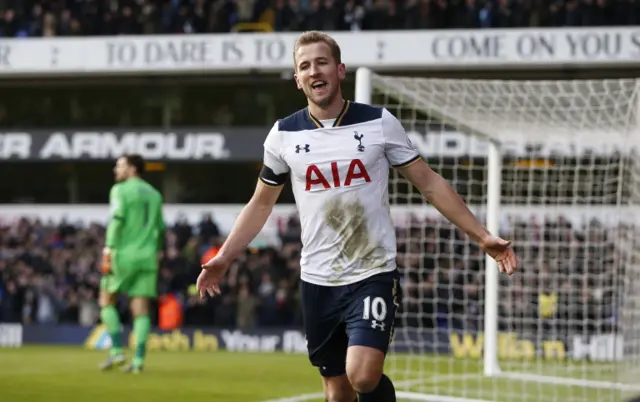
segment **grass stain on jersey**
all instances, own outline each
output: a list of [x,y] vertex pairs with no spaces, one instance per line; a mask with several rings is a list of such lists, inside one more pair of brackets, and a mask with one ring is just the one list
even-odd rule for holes
[[[386,265],[385,254],[384,250],[379,246],[371,242],[370,235],[368,229],[365,207],[358,201],[344,201],[339,198],[334,198],[325,205],[324,212],[324,216],[326,224],[337,233],[341,241],[341,250],[338,260],[334,261],[331,268],[337,273],[344,271],[346,264],[356,261],[361,261],[363,270],[382,268]],[[363,272],[359,270],[353,273],[357,275]]]

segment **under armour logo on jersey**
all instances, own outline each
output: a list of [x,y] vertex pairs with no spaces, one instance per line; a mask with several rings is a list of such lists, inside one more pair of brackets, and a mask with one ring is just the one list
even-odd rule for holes
[[300,153],[301,150],[303,150],[307,153],[310,152],[310,146],[309,144],[305,144],[304,147],[299,145],[296,145],[296,153]]
[[365,148],[362,144],[362,139],[364,135],[362,134],[360,134],[356,131],[354,131],[354,137],[359,143],[358,147],[357,145],[357,150],[360,152],[364,152]]
[[371,328],[375,329],[377,328],[381,330],[381,331],[385,331],[385,323],[380,321],[372,320]]

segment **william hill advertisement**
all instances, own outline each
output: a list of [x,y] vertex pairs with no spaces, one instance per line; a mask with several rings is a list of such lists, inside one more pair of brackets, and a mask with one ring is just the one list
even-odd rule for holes
[[[514,333],[499,333],[497,341],[497,352],[499,360],[531,360],[535,359],[552,360],[572,360],[577,361],[586,360],[594,362],[609,362],[622,360],[624,352],[624,340],[621,334],[576,335],[564,340],[560,339],[551,339],[536,341],[520,338]],[[473,334],[469,333],[449,333],[448,338],[449,351],[455,358],[466,359],[481,359],[484,351],[484,333]]]
[[[547,360],[565,360],[567,352],[564,342],[556,340],[542,341],[540,347],[530,340],[523,339],[519,339],[515,333],[498,333],[497,350],[499,359],[505,359],[530,360],[539,356]],[[449,335],[449,344],[451,352],[456,358],[481,358],[483,355],[484,343],[484,333],[479,333],[475,335],[471,334],[458,334],[454,333]]]

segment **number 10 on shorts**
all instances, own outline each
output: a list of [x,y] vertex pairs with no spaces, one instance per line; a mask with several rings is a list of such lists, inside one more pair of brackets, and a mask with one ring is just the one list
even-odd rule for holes
[[384,299],[381,297],[376,297],[372,299],[371,296],[368,296],[363,299],[364,306],[363,307],[363,314],[362,316],[363,320],[371,320],[371,328],[377,328],[384,332],[385,329],[385,325],[384,321],[387,315],[387,306]]

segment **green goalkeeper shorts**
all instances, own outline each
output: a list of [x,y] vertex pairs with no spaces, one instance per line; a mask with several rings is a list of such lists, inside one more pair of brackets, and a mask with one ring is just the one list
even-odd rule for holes
[[[124,294],[131,297],[157,298],[157,269],[150,268],[147,264],[140,265],[140,261],[136,261],[136,266],[131,265],[127,265],[126,261],[122,261],[122,259],[118,259],[118,263],[112,265],[112,269],[110,274],[103,276],[100,285],[101,290],[111,294]],[[149,263],[154,264],[155,260]]]

